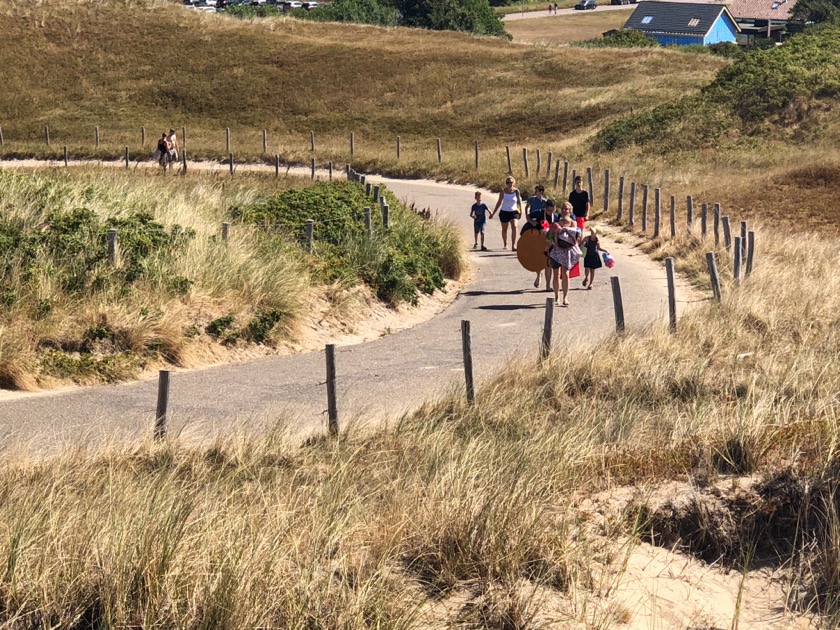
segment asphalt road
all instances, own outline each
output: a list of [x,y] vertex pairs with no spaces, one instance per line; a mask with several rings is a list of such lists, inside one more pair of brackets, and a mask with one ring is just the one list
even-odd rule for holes
[[[558,9],[556,13],[549,13],[548,10],[542,11],[533,11],[508,14],[502,17],[503,21],[508,21],[549,17],[558,15],[584,14],[588,11],[579,11],[572,8],[566,9]],[[606,0],[599,0],[599,6],[594,10],[599,12],[615,10],[624,10],[635,7],[632,5],[616,5],[606,4]],[[706,4],[723,4],[723,0],[667,0],[673,2],[686,2]],[[657,1],[655,0],[642,0],[642,2],[647,1]],[[548,2],[544,3],[547,7]]]
[[[474,269],[471,280],[447,310],[425,323],[371,342],[336,348],[340,422],[384,422],[416,407],[424,401],[454,388],[463,390],[460,321],[470,319],[475,372],[479,384],[508,361],[535,361],[544,318],[545,299],[548,294],[533,288],[533,274],[522,269],[512,252],[501,250],[500,224],[496,218],[488,224],[488,252],[470,252]],[[185,439],[204,439],[218,431],[253,429],[282,420],[296,431],[307,432],[325,426],[325,360],[323,351],[295,355],[261,358],[248,362],[193,371],[172,372],[170,391],[170,426]],[[68,391],[26,395],[0,401],[0,445],[50,452],[60,445],[141,439],[151,434],[156,398],[155,379],[127,384],[74,389]],[[630,247],[605,240],[605,246],[618,261],[613,270],[600,270],[593,291],[581,290],[581,279],[572,280],[571,307],[554,309],[554,347],[568,349],[609,334],[615,328],[609,276],[620,276],[627,326],[643,325],[654,320],[666,321],[667,296],[664,270]],[[387,184],[397,195],[424,207],[430,207],[457,223],[472,244],[472,222],[468,215],[474,188],[425,182],[393,181],[369,177]],[[487,191],[485,199],[491,207],[495,198]]]

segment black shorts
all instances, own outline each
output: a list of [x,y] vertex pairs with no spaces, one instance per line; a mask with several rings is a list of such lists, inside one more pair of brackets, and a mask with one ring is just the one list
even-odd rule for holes
[[548,257],[548,262],[551,268],[554,269],[560,269],[561,266],[559,262],[556,261],[550,257]]
[[503,210],[499,212],[499,219],[501,223],[505,224],[510,222],[510,221],[519,217],[519,213],[512,211],[505,211]]

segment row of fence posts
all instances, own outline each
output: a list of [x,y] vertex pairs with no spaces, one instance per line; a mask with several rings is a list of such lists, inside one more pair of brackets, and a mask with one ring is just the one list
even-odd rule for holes
[[[725,251],[733,254],[733,278],[737,286],[752,273],[755,257],[755,232],[747,230],[747,221],[740,222],[740,235],[732,237],[730,217],[721,215],[721,204],[713,204],[713,232],[716,247],[720,245],[721,227]],[[366,176],[358,173],[349,164],[345,166],[348,180],[362,185],[374,204],[379,203],[384,228],[388,229],[390,225],[388,204],[379,186],[367,181]],[[169,387],[169,371],[161,371],[155,430],[155,436],[159,438],[165,435],[166,415]],[[471,343],[469,320],[462,322],[462,341],[468,401],[472,403],[475,395],[472,371]],[[674,258],[665,259],[668,293],[669,329],[674,334],[677,330]],[[330,414],[329,419],[330,433],[335,434],[338,430],[334,382],[335,381],[334,348],[328,351],[327,383],[333,380],[329,402]],[[619,278],[614,276],[610,278],[614,306],[616,330],[619,335],[625,331],[624,311]],[[706,257],[713,297],[719,303],[722,298],[721,286],[715,251],[708,251]],[[548,298],[540,354],[543,358],[550,352],[553,317],[553,298]],[[654,191],[655,207],[653,237],[660,237],[662,191],[657,187]],[[118,251],[117,230],[108,230],[108,257],[112,265],[116,263]],[[637,187],[635,182],[631,182],[627,224],[632,228],[635,224],[635,199]],[[641,228],[644,233],[647,229],[647,211],[649,188],[646,184],[642,188]],[[708,204],[701,204],[700,237],[704,241],[708,236]],[[624,177],[620,177],[618,193],[616,220],[623,221]],[[686,200],[687,230],[692,234],[694,219],[694,200],[689,195]],[[311,253],[314,248],[314,219],[306,222],[306,250]],[[610,170],[604,172],[604,212],[610,211]],[[670,236],[676,238],[676,199],[670,196]],[[364,219],[368,235],[372,235],[371,208],[366,206]],[[222,223],[222,240],[227,243],[230,233],[230,223]],[[592,196],[592,168],[587,168],[590,200]],[[564,171],[568,170],[566,162]]]

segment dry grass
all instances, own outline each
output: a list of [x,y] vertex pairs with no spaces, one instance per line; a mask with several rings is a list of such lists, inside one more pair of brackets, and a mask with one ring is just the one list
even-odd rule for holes
[[627,20],[633,9],[628,10],[583,12],[579,14],[554,16],[506,22],[504,26],[515,42],[545,45],[554,45],[597,38],[607,31],[613,29],[621,28]]
[[[586,135],[606,119],[679,96],[708,81],[722,62],[669,51],[540,50],[495,39],[449,33],[301,22],[283,18],[250,22],[187,11],[167,3],[82,2],[47,6],[4,0],[0,4],[0,35],[17,46],[0,51],[6,89],[0,95],[0,114],[5,140],[2,155],[59,155],[66,144],[72,154],[119,158],[127,145],[133,156],[151,154],[152,147],[140,148],[140,126],[146,126],[148,144],[165,128],[186,126],[188,151],[191,157],[226,155],[224,129],[231,127],[233,151],[239,160],[262,158],[261,129],[269,130],[269,152],[299,163],[309,162],[309,130],[315,130],[318,163],[349,161],[348,133],[356,132],[357,162],[390,171],[459,176],[463,173],[487,181],[496,181],[505,143],[561,144],[573,136]],[[473,172],[473,141],[480,141],[485,156],[480,173]],[[435,164],[434,137],[442,138],[446,160],[443,168]],[[394,145],[397,134],[403,138],[404,158],[396,164]],[[45,124],[50,126],[52,148],[47,150],[42,140]],[[100,151],[93,147],[95,125],[101,127]],[[166,63],[155,63],[165,49]]]
[[[7,623],[108,626],[413,628],[462,624],[468,627],[527,628],[563,623],[566,627],[608,627],[633,613],[608,601],[631,543],[643,535],[712,559],[726,548],[737,562],[749,561],[757,548],[799,596],[789,605],[834,614],[838,550],[832,528],[836,508],[814,493],[813,509],[794,492],[777,496],[772,504],[732,502],[732,510],[762,527],[709,530],[705,536],[673,539],[673,531],[703,531],[697,519],[735,518],[725,514],[657,512],[647,520],[643,497],[616,512],[606,509],[597,528],[576,507],[578,497],[627,486],[645,487],[681,478],[707,488],[735,473],[778,485],[785,474],[794,479],[786,487],[827,488],[836,483],[840,366],[840,278],[825,262],[834,246],[817,238],[759,230],[757,269],[739,288],[732,283],[727,255],[719,251],[724,284],[724,302],[703,304],[681,319],[677,336],[658,326],[603,341],[583,354],[558,354],[541,367],[516,364],[482,385],[475,408],[467,408],[459,394],[430,404],[384,431],[347,434],[335,442],[315,439],[300,447],[288,443],[281,434],[228,436],[209,446],[191,448],[173,443],[97,453],[76,452],[45,462],[7,463],[0,473],[0,521],[9,533],[0,542],[7,571],[1,578]],[[685,270],[700,270],[705,249],[693,236],[649,245],[655,255],[675,255]],[[791,513],[810,525],[790,529]]]
[[[316,317],[341,330],[366,314],[348,306],[362,297],[376,303],[371,289],[364,289],[352,266],[340,277],[325,275],[327,263],[317,252],[310,256],[291,234],[266,232],[232,219],[229,209],[290,188],[306,188],[312,184],[307,180],[242,173],[235,178],[199,173],[184,177],[163,178],[155,171],[130,173],[120,170],[96,167],[18,175],[2,173],[3,255],[3,307],[0,316],[0,383],[4,388],[29,389],[70,381],[79,383],[114,382],[134,377],[142,370],[162,364],[197,366],[282,350],[288,343],[303,342],[304,324]],[[447,243],[445,275],[457,279],[463,259],[460,237],[449,227],[433,222],[426,222],[394,204],[395,224],[408,244],[419,234]],[[149,230],[130,225],[118,233],[126,252],[113,267],[106,260],[105,221],[126,219],[147,214],[167,232],[189,235],[171,250]],[[53,232],[57,221],[83,208],[95,218],[80,224],[66,242],[81,241],[87,258],[82,262],[55,239],[32,245],[33,251],[19,245],[10,226],[20,225],[24,234]],[[131,246],[148,240],[156,250],[135,262]],[[338,250],[330,250],[329,269],[341,273]],[[230,242],[220,241],[222,221],[232,222]],[[97,247],[102,259],[95,259]]]

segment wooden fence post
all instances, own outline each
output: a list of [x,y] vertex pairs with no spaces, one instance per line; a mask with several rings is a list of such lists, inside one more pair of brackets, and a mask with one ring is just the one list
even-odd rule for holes
[[47,146],[51,145],[50,144],[50,140],[49,127],[45,125],[45,141]]
[[687,215],[687,224],[689,231],[693,228],[693,199],[690,195],[686,197]]
[[315,153],[315,135],[313,130],[311,130],[310,133],[310,148],[311,152]]
[[380,194],[380,186],[376,184],[373,188],[373,202],[375,203],[379,202]]
[[307,253],[313,253],[314,247],[314,219],[308,219],[306,223],[306,249]]
[[129,157],[130,159],[129,152],[129,148],[127,145],[124,152],[125,164],[126,169],[130,168],[129,167]]
[[553,154],[550,150],[547,156],[547,163],[546,180],[550,179],[551,174],[551,170],[554,162],[553,161]]
[[440,138],[436,138],[436,149],[438,161],[440,164],[442,161],[442,151],[441,140]]
[[95,147],[98,148],[100,143],[100,136],[99,127],[97,126],[93,129],[95,129]]
[[369,182],[364,183],[365,189],[365,195],[366,197],[370,197],[372,193],[372,189],[373,187],[371,183]]
[[604,196],[603,211],[606,215],[609,209],[610,185],[610,170],[606,169],[604,172]]
[[648,205],[648,193],[649,189],[647,184],[644,184],[642,188],[642,201],[641,224],[641,230],[646,233],[647,227]]
[[721,290],[719,277],[714,252],[706,252],[707,265],[714,299],[719,303],[721,300]]
[[661,188],[655,188],[654,194],[655,192],[654,223],[654,228],[653,237],[657,239],[660,235],[661,217]]
[[620,176],[619,180],[618,197],[617,211],[616,220],[620,222],[623,217],[624,186],[624,176]]
[[590,205],[594,205],[594,187],[592,175],[592,168],[587,166],[586,173],[587,171],[588,193],[589,201]]
[[0,126],[0,146],[1,148],[4,144],[4,141],[2,129],[2,126]]
[[262,132],[262,149],[263,153],[267,153],[268,144],[267,137],[267,129],[263,129]]
[[366,231],[368,237],[372,237],[372,211],[371,207],[364,207],[364,219]]
[[63,150],[64,164],[66,168],[69,164],[68,149],[66,145],[63,148]]
[[538,149],[536,149],[536,168],[535,170],[537,179],[541,178],[540,177],[541,171],[541,151],[538,147]]
[[182,148],[181,156],[182,166],[182,176],[186,176],[187,172],[187,150]]
[[721,207],[721,203],[715,203],[713,209],[713,231],[715,247],[719,247],[720,241],[720,229]]
[[701,238],[705,240],[707,236],[708,218],[708,205],[704,202],[701,206]]
[[512,175],[512,165],[510,152],[510,148],[507,144],[505,148],[506,152],[506,155],[508,171],[508,175]]
[[401,137],[398,135],[396,138],[396,156],[397,160],[399,160],[401,156]]
[[530,172],[527,152],[527,148],[523,148],[523,157],[525,173],[525,177],[527,180],[530,176]]
[[167,421],[169,396],[170,374],[170,370],[160,370],[159,374],[157,400],[154,430],[154,440],[159,441],[165,438],[167,430]]
[[741,253],[742,249],[741,244],[741,236],[736,236],[734,240],[735,249],[734,247],[733,272],[733,277],[736,284],[740,284],[741,261],[742,257]]
[[741,236],[742,258],[745,257],[746,252],[747,236],[747,221],[741,221],[740,234]]
[[187,140],[186,127],[182,125],[182,134],[181,147],[182,153],[185,153],[187,148]]
[[724,244],[726,251],[730,251],[732,244],[731,234],[730,217],[728,216],[723,216],[722,221]]
[[222,222],[221,237],[223,242],[226,243],[229,241],[230,223],[226,222]]
[[351,132],[349,137],[350,147],[350,153],[351,157],[353,157],[355,153],[355,136],[354,132]]
[[670,199],[670,212],[669,216],[670,226],[670,238],[675,240],[676,236],[676,197],[672,195]]
[[326,382],[328,409],[328,432],[331,437],[337,437],[339,432],[337,400],[336,375],[335,344],[327,344],[325,348],[326,374]]
[[544,325],[540,349],[540,359],[544,359],[549,356],[551,348],[553,322],[554,304],[554,298],[546,298],[546,302],[544,320]]
[[226,128],[226,152],[230,153],[231,151],[231,138],[230,127]]
[[316,163],[315,158],[311,158],[311,179],[313,182],[316,178]]
[[475,140],[475,169],[478,170],[479,168],[479,142]]
[[746,261],[745,278],[749,278],[752,271],[754,258],[755,246],[755,235],[754,231],[749,231],[748,234],[747,259]]
[[614,308],[616,325],[616,332],[621,335],[625,330],[625,326],[623,306],[620,284],[620,280],[617,276],[613,276],[610,278]]
[[381,208],[383,227],[387,231],[390,227],[389,212],[389,206],[386,204],[382,204]]
[[332,161],[328,161],[328,180],[332,182],[333,176],[333,165]]
[[636,182],[631,182],[630,192],[630,196],[628,214],[628,223],[631,228],[634,226],[635,214]]
[[107,249],[109,262],[111,266],[115,266],[117,261],[117,247],[118,249],[117,230],[114,228],[110,228],[107,233]]
[[567,194],[568,176],[569,169],[569,165],[568,161],[564,161],[563,178],[563,197],[565,198]]
[[671,257],[667,257],[665,261],[667,281],[668,295],[669,321],[669,329],[672,334],[676,333],[677,327],[677,320],[674,271],[674,259]]
[[275,177],[279,179],[280,169],[280,156],[279,154],[275,154]]
[[559,182],[559,175],[560,161],[561,160],[557,159],[555,165],[554,183],[553,188],[556,190],[558,186]]
[[141,126],[141,146],[145,146],[146,142],[146,130],[145,126]]
[[461,320],[462,346],[467,401],[470,406],[474,405],[475,401],[475,394],[473,374],[473,369],[471,345],[470,320]]
[[234,168],[234,163],[233,154],[229,152],[229,171],[231,176],[235,175],[234,174],[235,166]]

